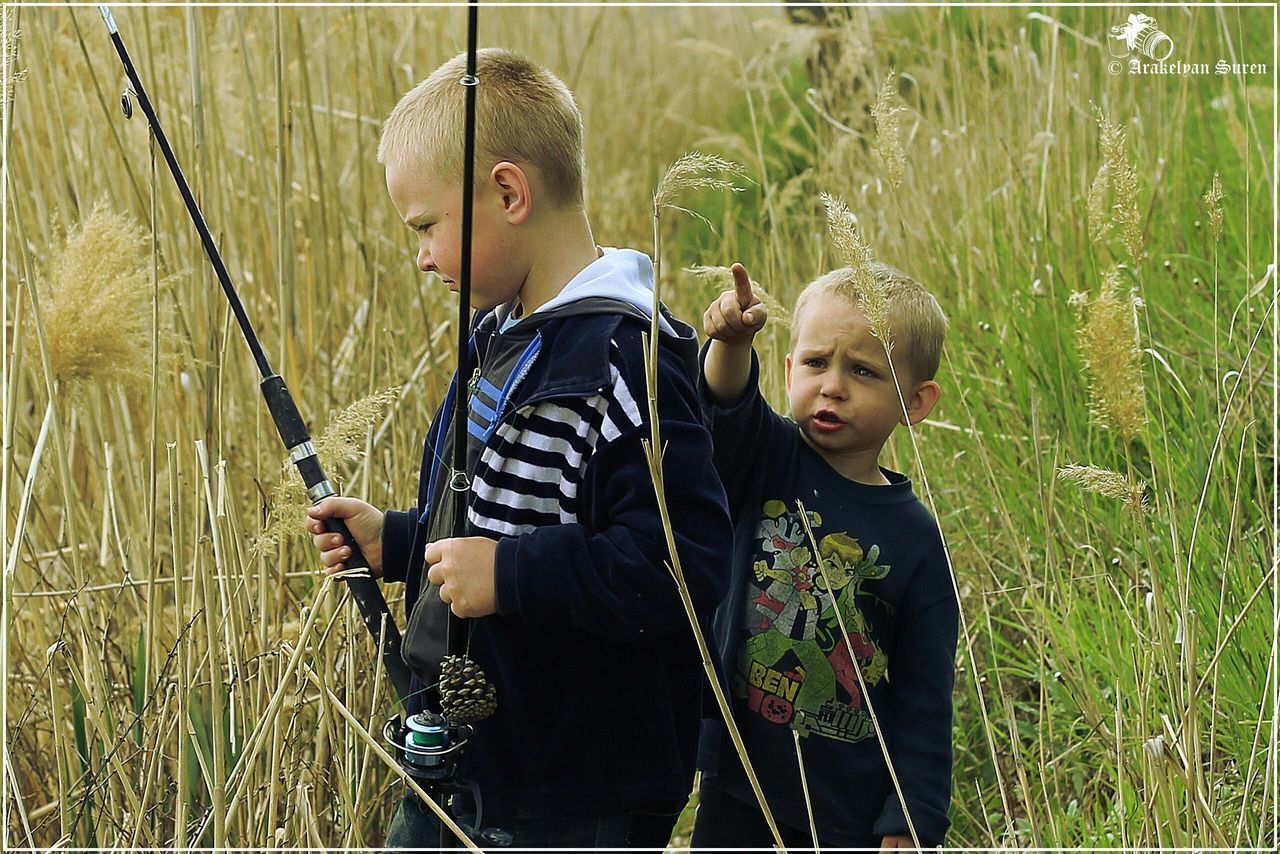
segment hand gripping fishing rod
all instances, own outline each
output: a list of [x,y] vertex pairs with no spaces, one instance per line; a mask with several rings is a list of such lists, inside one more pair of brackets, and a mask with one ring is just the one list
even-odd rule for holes
[[[324,472],[302,417],[282,378],[273,371],[236,291],[217,247],[121,38],[110,9],[100,4],[99,9],[139,104],[180,192],[262,377],[260,387],[281,438],[306,486],[308,498],[314,503],[337,493]],[[381,639],[380,652],[385,670],[403,705],[411,693],[410,672],[401,655],[401,637],[377,583],[372,577],[348,577],[346,581],[366,627],[377,643]],[[368,563],[342,519],[325,519],[326,531],[342,535],[352,554],[344,563],[348,569],[367,567]]]

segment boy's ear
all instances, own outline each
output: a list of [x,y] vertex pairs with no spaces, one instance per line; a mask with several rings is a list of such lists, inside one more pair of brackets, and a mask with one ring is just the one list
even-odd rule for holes
[[787,353],[785,360],[785,389],[789,394],[791,383],[792,359],[791,354]]
[[929,380],[918,383],[909,396],[905,398],[906,414],[898,420],[905,426],[917,424],[928,416],[938,401],[941,395],[941,388],[935,381]]
[[493,166],[490,175],[490,184],[501,199],[503,212],[508,222],[514,225],[520,225],[528,219],[532,211],[532,195],[529,177],[521,167],[509,161],[501,161]]

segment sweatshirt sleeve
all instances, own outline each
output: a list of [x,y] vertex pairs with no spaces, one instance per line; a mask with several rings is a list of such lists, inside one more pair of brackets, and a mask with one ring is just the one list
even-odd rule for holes
[[418,517],[417,507],[406,511],[385,511],[381,543],[382,548],[383,570],[382,579],[384,583],[405,582],[408,576],[411,548]]
[[703,369],[709,345],[709,340],[699,354],[698,396],[702,414],[710,429],[714,448],[715,465],[725,489],[732,518],[737,518],[739,507],[750,485],[758,481],[764,457],[770,447],[776,447],[776,433],[789,429],[790,422],[775,413],[764,398],[759,388],[760,366],[755,349],[751,353],[751,368],[746,388],[738,402],[729,407],[721,407],[711,401]]
[[[910,596],[899,618],[899,629],[890,671],[890,695],[893,701],[894,730],[889,752],[920,843],[928,848],[942,844],[949,822],[947,815],[951,792],[953,691],[958,624],[958,609],[940,542],[928,567],[921,567],[929,581],[912,586],[920,595]],[[898,793],[892,786],[872,831],[877,835],[909,834]]]
[[[638,359],[622,359],[620,375],[623,387],[612,394],[631,398],[636,413],[616,437],[596,449],[587,462],[581,487],[581,506],[576,523],[543,526],[499,542],[494,560],[498,612],[533,623],[573,626],[619,642],[671,634],[687,628],[687,618],[668,565],[670,558],[643,443],[650,437],[643,372]],[[711,459],[711,442],[700,416],[693,379],[679,360],[664,353],[658,365],[658,396],[666,501],[678,556],[695,608],[707,618],[727,590],[731,529],[722,488]]]

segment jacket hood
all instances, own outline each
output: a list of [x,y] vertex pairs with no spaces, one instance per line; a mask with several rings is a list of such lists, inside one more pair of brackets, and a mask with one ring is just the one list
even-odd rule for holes
[[[513,320],[509,317],[510,305],[499,307],[497,311],[497,326],[504,331],[526,319],[542,320],[571,314],[594,313],[611,310],[603,300],[623,303],[638,311],[644,320],[651,320],[654,292],[654,268],[650,257],[638,251],[629,249],[602,248],[603,254],[572,278],[557,295],[525,318]],[[660,312],[659,323],[660,330],[667,335],[685,337],[684,333],[678,331],[664,314]]]

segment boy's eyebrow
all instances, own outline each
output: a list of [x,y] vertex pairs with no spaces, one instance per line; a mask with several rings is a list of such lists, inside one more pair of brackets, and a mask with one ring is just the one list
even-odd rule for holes
[[888,362],[885,357],[884,348],[876,338],[874,350],[870,345],[855,349],[851,348],[848,352],[859,360],[869,364],[872,366],[887,370],[888,368]]

